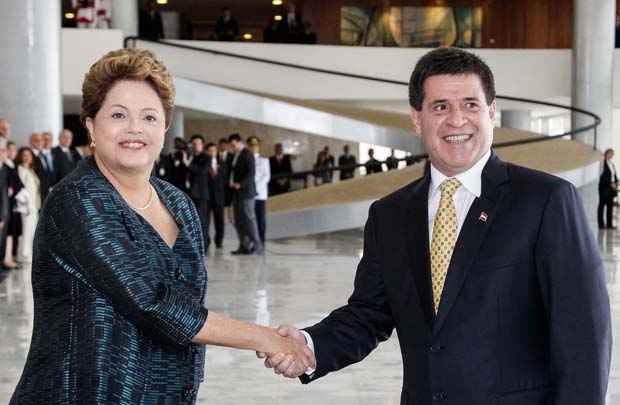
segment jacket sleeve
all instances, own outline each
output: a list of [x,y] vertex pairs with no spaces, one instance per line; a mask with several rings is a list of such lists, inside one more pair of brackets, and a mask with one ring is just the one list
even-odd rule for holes
[[574,187],[568,183],[564,182],[551,193],[544,212],[539,235],[535,248],[537,269],[542,288],[543,300],[550,324],[550,339],[552,378],[554,382],[554,404],[571,405],[604,405],[610,365],[611,347],[611,327],[609,302],[605,279],[605,271],[598,247],[591,232],[579,197]]
[[121,208],[114,201],[108,190],[99,190],[80,185],[68,184],[61,190],[56,190],[50,195],[41,216],[42,230],[52,257],[60,267],[82,282],[101,293],[117,311],[153,340],[174,345],[187,346],[206,321],[208,310],[190,298],[169,274],[175,274],[175,269],[158,268],[153,256],[135,238],[127,224]]
[[250,152],[244,153],[239,157],[244,159],[242,161],[243,166],[243,170],[240,175],[244,176],[240,179],[240,185],[241,189],[246,189],[249,187],[250,183],[255,181],[255,164],[254,157]]
[[394,322],[385,289],[382,274],[379,266],[376,229],[374,223],[373,207],[371,207],[368,221],[365,226],[364,237],[364,249],[363,256],[358,266],[354,284],[354,290],[346,305],[334,311],[319,323],[305,330],[309,333],[313,341],[317,365],[317,369],[311,376],[301,376],[302,383],[309,383],[327,374],[363,360],[381,342],[386,340],[390,337],[394,327]]

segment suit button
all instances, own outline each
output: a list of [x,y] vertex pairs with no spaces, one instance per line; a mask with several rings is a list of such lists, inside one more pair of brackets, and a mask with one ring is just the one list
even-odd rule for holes
[[436,401],[442,401],[447,399],[447,394],[443,392],[433,393],[433,400]]
[[444,348],[443,346],[439,345],[431,345],[429,349],[431,353],[437,353],[443,350]]

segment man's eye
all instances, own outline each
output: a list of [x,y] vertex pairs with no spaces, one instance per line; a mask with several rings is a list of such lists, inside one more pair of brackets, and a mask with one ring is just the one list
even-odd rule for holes
[[438,104],[433,107],[434,112],[435,111],[444,111],[448,108],[447,107],[445,104]]
[[476,109],[478,108],[478,104],[474,102],[468,102],[470,103],[466,103],[466,107],[469,109]]

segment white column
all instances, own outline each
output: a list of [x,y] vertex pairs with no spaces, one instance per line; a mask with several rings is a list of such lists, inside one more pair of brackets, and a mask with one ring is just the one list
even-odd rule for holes
[[[598,129],[596,145],[599,150],[603,150],[612,144],[612,82],[616,0],[574,0],[573,13],[573,19],[572,106],[593,112],[601,118],[602,122]],[[586,118],[581,114],[574,114],[572,121],[573,128],[581,127],[592,123],[592,118]],[[586,135],[577,135],[575,139],[582,140],[590,144],[594,141],[593,130]]]
[[176,109],[174,112],[173,119],[171,125],[166,134],[164,144],[163,153],[170,153],[174,151],[174,139],[177,137],[184,138],[184,115],[183,111]]
[[137,36],[138,34],[139,13],[138,0],[111,0],[112,14],[112,19],[111,23],[112,27],[123,31],[125,37],[132,36]]
[[60,39],[61,1],[19,0],[2,2],[2,11],[0,15],[0,24],[2,31],[0,38],[0,48],[2,52],[2,61],[0,71],[0,118],[7,118],[11,124],[13,140],[19,145],[26,145],[31,132],[50,131],[57,137],[62,125],[62,105],[60,79]]
[[511,128],[516,129],[527,131],[531,131],[531,110],[501,110],[501,127]]

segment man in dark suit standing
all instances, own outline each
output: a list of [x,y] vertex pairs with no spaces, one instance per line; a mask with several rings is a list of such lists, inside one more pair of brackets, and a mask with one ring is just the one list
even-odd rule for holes
[[228,174],[227,167],[219,159],[217,146],[213,143],[207,144],[207,154],[208,158],[207,163],[208,168],[209,202],[208,207],[209,217],[213,216],[215,231],[215,244],[217,249],[222,248],[224,236],[224,215],[225,193],[227,184]]
[[0,263],[3,263],[5,258],[5,250],[10,211],[9,198],[9,167],[4,163],[7,159],[7,139],[4,137],[0,137]]
[[53,148],[51,152],[56,175],[56,182],[61,180],[74,169],[76,168],[81,157],[79,153],[71,147],[73,139],[73,135],[71,131],[67,129],[64,129],[59,136],[59,145]]
[[40,184],[41,201],[44,202],[48,194],[53,181],[54,176],[52,166],[46,155],[43,152],[44,144],[43,133],[32,133],[30,139],[30,146],[33,152],[35,158],[33,164],[33,169],[38,178],[39,178]]
[[613,217],[614,199],[617,195],[618,179],[615,165],[612,160],[614,155],[614,149],[607,149],[604,154],[603,169],[599,181],[598,189],[599,193],[599,203],[597,212],[597,216],[599,229],[603,229],[607,228],[611,229],[615,229],[613,222]]
[[382,173],[383,171],[383,166],[382,162],[381,162],[374,157],[374,148],[373,150],[372,148],[368,150],[368,154],[369,158],[365,164],[366,174],[366,175],[370,175],[376,173]]
[[[357,163],[356,159],[354,155],[350,154],[350,149],[349,145],[344,145],[343,150],[343,155],[339,156],[338,161],[338,167],[349,166],[355,166]],[[355,167],[349,167],[351,168],[341,169],[340,172],[340,181],[350,179],[354,177]]]
[[196,207],[200,219],[204,243],[205,243],[205,255],[208,251],[210,243],[209,230],[210,221],[209,214],[209,201],[210,197],[209,186],[209,158],[205,152],[204,139],[202,135],[196,134],[191,137],[191,142],[193,146],[193,155],[190,157],[188,166],[190,189],[190,195]]
[[508,405],[604,405],[607,386],[611,351],[610,311],[603,264],[575,187],[557,177],[503,162],[491,150],[496,109],[493,75],[487,65],[474,54],[455,48],[440,48],[427,53],[418,62],[410,80],[411,118],[430,156],[430,173],[371,205],[364,238],[364,252],[357,271],[354,291],[348,303],[302,333],[291,327],[280,327],[280,333],[306,341],[316,356],[316,370],[304,370],[292,358],[280,355],[267,359],[267,364],[290,377],[301,375],[305,384],[363,359],[396,329],[403,357],[404,375],[401,404]]
[[259,237],[255,213],[255,199],[256,195],[255,180],[255,165],[253,153],[247,149],[243,143],[239,134],[231,134],[228,139],[234,151],[234,155],[231,167],[230,180],[230,185],[233,190],[233,207],[235,227],[239,238],[239,248],[231,253],[235,254],[262,254],[263,248]]
[[288,192],[291,187],[291,177],[283,177],[273,178],[275,176],[291,175],[293,172],[291,159],[290,155],[284,153],[283,145],[280,143],[276,143],[274,147],[275,154],[269,158],[271,177],[272,177],[269,183],[269,195],[276,195]]

